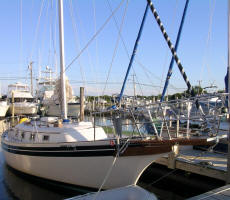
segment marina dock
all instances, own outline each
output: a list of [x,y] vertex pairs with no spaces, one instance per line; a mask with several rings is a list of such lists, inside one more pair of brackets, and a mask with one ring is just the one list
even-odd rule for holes
[[172,154],[168,156],[160,158],[155,162],[162,165],[167,166],[172,169],[178,169],[197,174],[201,175],[206,176],[220,180],[226,181],[227,171],[227,155],[218,153],[204,151],[198,150],[189,149],[187,150],[181,150],[179,155],[175,156]]
[[211,200],[215,200],[219,199],[224,200],[230,199],[230,185],[227,185],[216,189],[200,195],[187,199],[188,200],[204,200],[206,199]]

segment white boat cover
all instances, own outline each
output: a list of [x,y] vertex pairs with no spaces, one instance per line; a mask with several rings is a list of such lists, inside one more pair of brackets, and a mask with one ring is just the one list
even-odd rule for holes
[[157,200],[157,197],[152,193],[151,193],[144,189],[138,186],[134,185],[130,185],[130,186],[123,187],[109,190],[99,192],[91,193],[87,193],[87,194],[74,197],[67,199],[68,200]]

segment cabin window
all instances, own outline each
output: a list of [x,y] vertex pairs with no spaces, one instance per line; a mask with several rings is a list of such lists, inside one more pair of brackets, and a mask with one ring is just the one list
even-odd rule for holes
[[49,136],[48,135],[44,135],[43,138],[44,141],[48,141],[49,140]]
[[25,137],[25,133],[23,131],[21,134],[21,138],[24,139]]

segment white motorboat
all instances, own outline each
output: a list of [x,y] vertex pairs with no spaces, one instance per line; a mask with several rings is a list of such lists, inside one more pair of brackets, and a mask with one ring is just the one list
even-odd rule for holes
[[8,110],[9,106],[7,102],[8,101],[0,101],[0,117],[5,117],[6,114]]
[[[30,93],[28,85],[20,83],[16,83],[14,84],[10,84],[8,87],[8,96],[7,96],[10,102],[10,113],[12,113],[13,107],[14,105],[14,114],[17,115],[33,115],[37,113],[37,104],[33,102],[34,100],[34,99],[31,93]],[[14,103],[12,103],[12,93],[14,97]]]

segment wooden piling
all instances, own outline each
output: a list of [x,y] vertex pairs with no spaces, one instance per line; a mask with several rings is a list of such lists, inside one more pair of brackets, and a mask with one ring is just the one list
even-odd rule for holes
[[14,91],[12,91],[12,126],[14,126]]
[[84,87],[80,87],[80,121],[84,121]]

